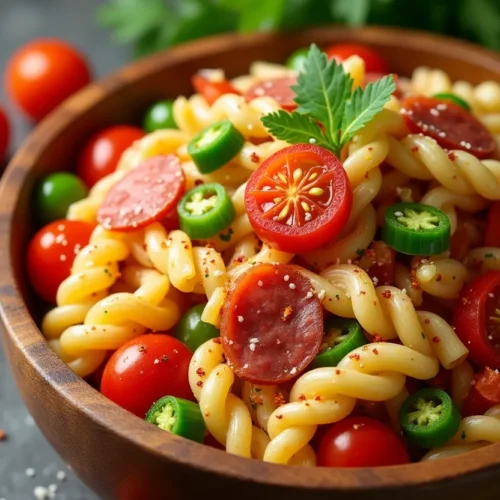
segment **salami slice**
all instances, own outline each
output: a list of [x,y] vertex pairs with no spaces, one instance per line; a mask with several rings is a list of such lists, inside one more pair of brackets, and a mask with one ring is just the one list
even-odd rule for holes
[[185,179],[179,158],[173,155],[151,157],[128,173],[112,187],[98,211],[98,222],[109,230],[128,232],[135,230],[161,220],[175,207],[185,191]]
[[297,106],[295,102],[294,103],[295,94],[291,87],[296,84],[296,77],[280,77],[259,82],[246,91],[245,97],[248,102],[258,97],[267,96],[274,98],[284,109],[290,111],[294,110]]
[[294,378],[307,367],[319,350],[323,335],[323,308],[317,297],[313,294],[309,280],[291,266],[282,264],[261,264],[253,267],[238,279],[229,295],[222,312],[221,333],[224,351],[229,364],[237,375],[244,380],[261,384],[280,384]]
[[466,151],[481,159],[489,157],[496,151],[496,142],[484,125],[465,109],[452,102],[429,97],[413,96],[404,100],[402,104],[402,113],[410,131],[414,133],[422,133],[435,139],[444,149],[457,149]]

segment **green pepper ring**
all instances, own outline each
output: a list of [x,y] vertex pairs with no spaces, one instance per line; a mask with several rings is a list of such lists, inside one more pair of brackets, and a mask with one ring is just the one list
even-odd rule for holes
[[311,364],[311,368],[336,366],[344,357],[357,348],[368,343],[358,322],[353,319],[334,317],[326,321],[325,330],[328,334],[331,329],[341,330],[341,337],[345,337],[340,343],[332,346],[329,345],[324,351],[319,353],[313,360]]
[[157,426],[166,431],[191,440],[199,442],[203,442],[205,434],[205,425],[201,411],[198,405],[194,402],[172,396],[164,396],[154,403],[146,415],[145,420],[150,423]]
[[[443,445],[451,438],[455,435],[460,426],[461,418],[460,414],[450,397],[445,391],[435,388],[426,388],[418,391],[408,397],[403,403],[400,410],[399,417],[401,428],[407,440],[411,445],[422,448],[431,448]],[[422,412],[422,418],[434,418],[436,401],[440,401],[442,408],[441,412],[431,424],[421,425],[418,424],[418,412]],[[412,422],[410,415],[414,415],[417,420],[416,424]]]
[[424,255],[440,254],[449,248],[450,242],[450,222],[448,216],[442,211],[434,207],[418,203],[399,203],[388,207],[385,212],[385,221],[382,231],[382,240],[389,246],[401,253],[411,255]]

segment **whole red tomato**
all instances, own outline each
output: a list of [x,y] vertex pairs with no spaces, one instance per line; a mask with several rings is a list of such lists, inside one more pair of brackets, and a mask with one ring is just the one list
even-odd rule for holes
[[62,281],[69,276],[74,259],[81,248],[88,244],[94,226],[87,222],[67,220],[59,220],[51,223],[39,230],[31,240],[28,248],[27,261],[27,268],[30,281],[37,294],[48,302],[55,303],[57,290]]
[[122,407],[138,416],[143,418],[154,402],[164,396],[169,395],[190,400],[194,399],[189,383],[188,377],[189,363],[192,355],[188,348],[181,342],[168,334],[157,333],[138,336],[122,346],[112,355],[105,368],[101,384],[101,392],[107,397]]
[[144,131],[136,127],[125,125],[120,125],[108,128],[101,131],[96,134],[88,141],[80,155],[77,168],[77,173],[90,188],[101,179],[114,171],[123,152],[135,141],[140,139],[146,135]]
[[67,98],[90,82],[91,76],[87,62],[83,55],[68,43],[55,39],[40,39],[29,43],[20,48],[12,57],[8,63],[6,73],[6,84],[11,97],[22,111],[34,120],[40,120]]
[[365,45],[359,44],[347,43],[345,44],[336,44],[327,48],[325,52],[329,58],[335,58],[340,61],[344,61],[355,54],[365,61],[365,69],[366,73],[379,73],[386,76],[390,71],[388,64],[382,56],[378,54],[375,50]]
[[389,427],[377,420],[367,417],[349,417],[331,426],[322,439],[319,446],[317,458],[319,466],[332,467],[369,467],[395,465],[409,463],[409,457],[406,449],[402,441]]
[[0,106],[0,170],[1,168],[1,164],[6,154],[8,147],[10,136],[10,128],[7,116],[3,109]]

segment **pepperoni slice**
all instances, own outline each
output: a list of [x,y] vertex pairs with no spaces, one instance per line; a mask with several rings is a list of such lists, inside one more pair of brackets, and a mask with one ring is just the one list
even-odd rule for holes
[[112,187],[98,211],[98,222],[103,225],[106,229],[126,232],[141,228],[164,218],[175,206],[182,196],[185,190],[185,179],[179,158],[174,155],[151,157],[130,172]]
[[294,103],[295,94],[291,87],[296,84],[296,77],[280,77],[259,82],[246,91],[245,97],[247,101],[250,101],[257,97],[268,96],[273,98],[281,105],[283,109],[290,111],[294,110],[297,106],[295,102]]
[[429,97],[413,96],[404,100],[402,104],[402,113],[410,131],[414,133],[422,133],[435,139],[444,149],[457,149],[466,151],[480,158],[486,158],[492,155],[496,149],[496,143],[489,131],[473,115],[463,108],[451,102]]
[[319,300],[312,294],[310,281],[291,266],[283,264],[261,264],[253,267],[239,278],[230,292],[222,311],[221,334],[225,354],[228,362],[237,376],[249,382],[261,384],[280,384],[297,376],[312,360],[319,350],[323,334],[323,310]]

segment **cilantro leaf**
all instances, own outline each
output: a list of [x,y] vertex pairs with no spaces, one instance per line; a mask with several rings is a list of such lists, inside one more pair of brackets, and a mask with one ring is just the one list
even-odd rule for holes
[[350,75],[346,74],[341,64],[337,64],[333,58],[329,62],[326,55],[314,43],[310,49],[302,71],[298,76],[297,85],[291,88],[296,92],[295,102],[299,105],[297,112],[306,113],[323,124],[327,132],[328,139],[336,147],[339,143],[338,132],[341,122],[345,104],[351,92],[352,80]]
[[279,111],[264,116],[261,120],[270,133],[277,138],[293,144],[306,143],[310,143],[310,139],[315,140],[314,144],[335,152],[335,150],[329,142],[327,138],[318,125],[311,117],[295,112],[289,113],[280,109]]
[[342,120],[340,142],[341,147],[347,143],[352,138],[354,134],[375,117],[383,108],[390,98],[395,89],[394,79],[391,74],[387,76],[367,85],[363,92],[359,86],[354,92],[346,104]]

